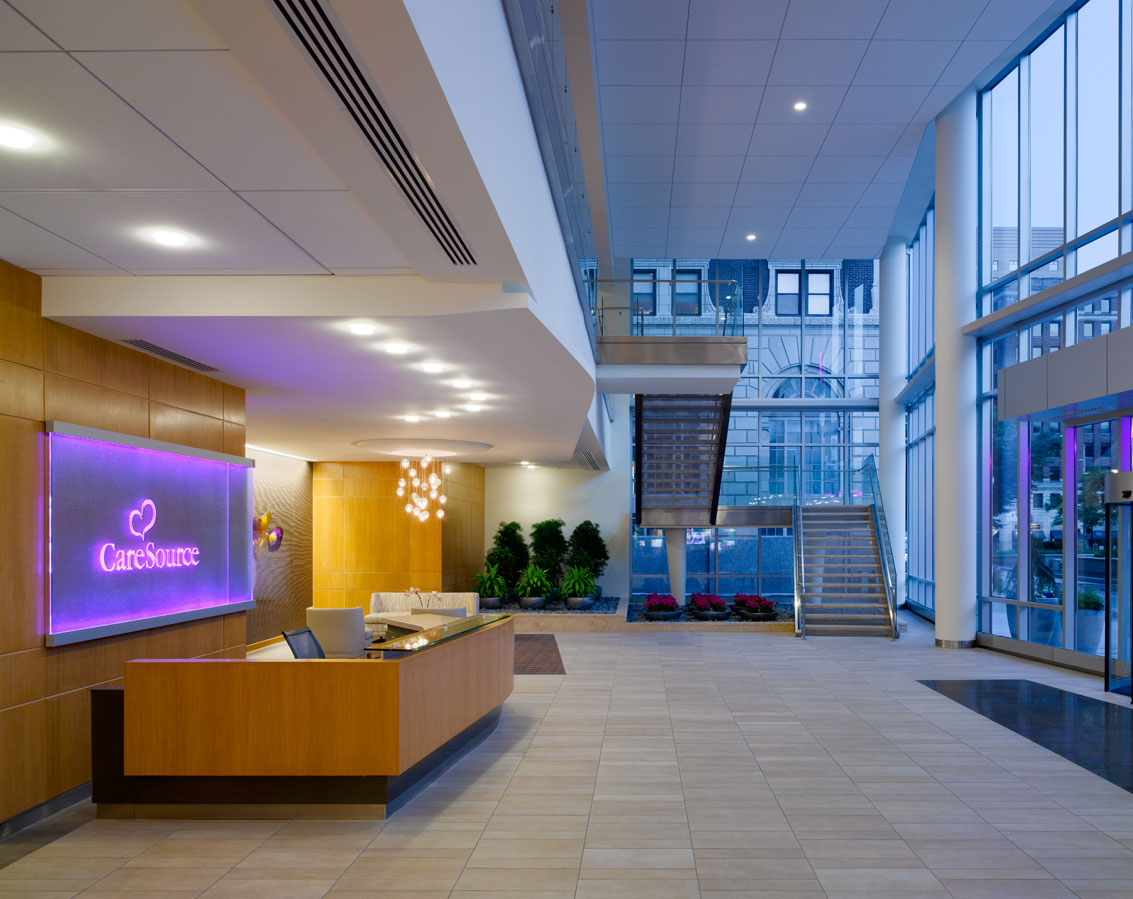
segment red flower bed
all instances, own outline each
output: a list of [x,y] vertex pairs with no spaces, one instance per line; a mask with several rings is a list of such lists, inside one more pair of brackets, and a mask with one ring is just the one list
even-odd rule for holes
[[776,605],[770,600],[764,598],[757,594],[736,594],[734,598],[734,604],[737,608],[756,613],[771,613],[776,611]]
[[704,593],[693,593],[690,597],[689,601],[692,608],[698,611],[707,612],[707,611],[720,612],[727,610],[727,603],[716,594]]
[[652,593],[647,595],[644,607],[646,611],[655,612],[666,612],[675,611],[679,608],[677,601],[673,595],[669,594],[662,595],[657,593]]

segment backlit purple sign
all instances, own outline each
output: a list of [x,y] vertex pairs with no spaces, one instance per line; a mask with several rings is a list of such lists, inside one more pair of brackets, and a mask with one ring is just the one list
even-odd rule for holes
[[251,467],[242,459],[52,422],[48,436],[49,492],[49,598],[48,645],[55,645],[251,608]]

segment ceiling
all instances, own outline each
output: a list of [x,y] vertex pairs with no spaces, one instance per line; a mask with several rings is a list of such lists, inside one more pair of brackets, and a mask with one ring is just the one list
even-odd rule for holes
[[1017,40],[1053,4],[1048,0],[604,0],[592,0],[591,16],[603,161],[613,254],[620,257],[871,258],[880,255],[927,123]]

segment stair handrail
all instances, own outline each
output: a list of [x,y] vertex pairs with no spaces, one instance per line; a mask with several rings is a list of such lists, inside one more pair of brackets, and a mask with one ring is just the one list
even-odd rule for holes
[[805,610],[802,598],[802,591],[804,567],[804,542],[801,535],[802,527],[800,494],[801,490],[801,471],[799,465],[795,465],[795,487],[792,514],[794,553],[794,600],[796,636],[806,639]]
[[874,529],[882,559],[882,571],[886,594],[890,625],[893,639],[899,639],[899,631],[896,614],[896,566],[884,511],[881,489],[873,455],[868,455],[863,463],[861,471],[868,480],[873,501],[870,506],[873,520]]

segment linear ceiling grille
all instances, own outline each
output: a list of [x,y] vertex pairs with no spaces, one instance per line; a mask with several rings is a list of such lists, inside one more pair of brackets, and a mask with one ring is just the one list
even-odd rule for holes
[[143,339],[124,339],[124,343],[184,366],[203,372],[216,372],[221,370],[214,367],[190,358],[160,346],[151,343]]
[[445,210],[427,178],[404,142],[318,0],[274,0],[276,7],[374,150],[409,203],[454,265],[476,265],[476,260]]
[[601,470],[593,454],[587,450],[583,450],[581,454],[592,470]]

